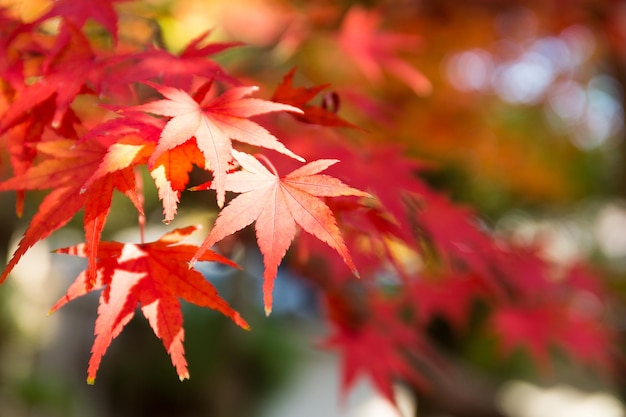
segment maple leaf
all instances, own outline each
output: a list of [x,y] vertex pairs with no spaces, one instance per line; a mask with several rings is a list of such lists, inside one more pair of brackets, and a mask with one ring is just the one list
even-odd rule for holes
[[[295,132],[287,132],[282,136],[286,145],[291,149],[308,160],[314,160],[329,154],[343,162],[331,168],[334,175],[343,178],[357,188],[370,192],[394,218],[397,222],[402,223],[407,216],[407,208],[405,202],[407,194],[418,195],[428,195],[432,192],[429,186],[419,177],[419,173],[432,169],[432,165],[427,162],[408,155],[408,150],[403,146],[386,141],[382,143],[373,143],[369,141],[360,141],[356,143],[346,142],[345,138],[332,131],[321,131],[313,126],[303,126]],[[409,234],[410,226],[400,228],[405,234]],[[389,178],[393,178],[393,187],[389,183]]]
[[[77,137],[74,126],[79,120],[69,105],[81,89],[91,70],[92,58],[86,39],[81,34],[74,38],[72,43],[56,53],[58,67],[48,68],[44,74],[37,64],[35,74],[38,79],[36,83],[28,83],[26,78],[24,63],[17,58],[26,55],[33,54],[50,57],[52,53],[49,47],[39,43],[28,37],[26,44],[16,41],[10,45],[10,49],[15,51],[16,57],[11,57],[4,62],[0,62],[0,77],[9,83],[6,96],[7,104],[6,110],[0,112],[0,135],[6,134],[8,151],[13,172],[15,176],[23,175],[31,166],[37,154],[35,144],[43,140],[47,135],[60,136],[67,138]],[[16,213],[21,217],[25,193],[24,190],[17,190]],[[60,59],[60,55],[73,55],[72,59]],[[61,53],[68,50],[72,53]],[[70,66],[67,61],[72,61]]]
[[155,147],[162,124],[150,117],[138,117],[143,115],[139,113],[132,118],[118,118],[105,121],[95,126],[79,139],[78,144],[82,144],[88,141],[97,141],[101,138],[106,138],[106,154],[101,158],[97,167],[89,178],[83,183],[82,188],[87,189],[97,180],[111,173],[138,165],[146,164]]
[[532,359],[543,369],[549,367],[549,350],[562,332],[561,313],[555,306],[543,305],[535,307],[519,307],[513,306],[501,308],[496,311],[492,319],[492,328],[501,338],[501,348],[504,354],[510,354],[517,346],[526,348]]
[[[365,143],[358,147],[341,144],[332,148],[333,155],[345,162],[342,166],[338,166],[335,172],[348,180],[358,188],[363,189],[373,194],[382,205],[383,209],[390,214],[399,227],[394,230],[407,240],[411,227],[406,223],[407,211],[405,202],[407,195],[427,195],[431,191],[426,184],[417,174],[428,167],[426,163],[406,156],[406,150],[398,145]],[[393,187],[389,186],[389,178],[393,178]],[[394,161],[390,165],[389,161]]]
[[[296,235],[296,224],[306,231],[327,244],[339,253],[352,272],[357,275],[356,268],[349,254],[330,208],[318,197],[351,196],[370,197],[368,193],[350,187],[333,177],[320,173],[339,160],[318,160],[309,163],[280,178],[276,172],[271,172],[253,156],[233,150],[233,156],[244,170],[229,174],[226,179],[224,186],[226,190],[242,194],[233,199],[220,213],[212,229],[191,262],[198,260],[202,253],[217,242],[256,221],[255,225],[257,241],[264,258],[265,269],[263,290],[266,315],[271,313],[273,283],[277,273],[277,268]],[[214,188],[213,184],[193,188],[198,189]]]
[[[95,172],[84,184],[82,188],[87,188],[96,180],[113,172],[139,165],[146,165],[154,150],[164,123],[145,114],[127,112],[125,117],[109,120],[91,129],[89,133],[81,138],[81,141],[100,136],[105,136],[114,141],[108,148],[106,154]],[[195,165],[199,167],[205,167],[205,159],[197,147],[195,138],[161,154],[150,168],[150,174],[154,181],[158,191],[158,195],[163,204],[164,223],[172,222],[176,214],[181,192],[186,188],[189,180],[189,173]]]
[[419,38],[413,35],[379,30],[381,15],[376,11],[371,11],[355,6],[350,9],[344,19],[339,35],[339,44],[356,63],[360,69],[370,81],[377,82],[381,81],[383,69],[392,73],[408,85],[419,95],[424,95],[430,93],[432,86],[429,80],[420,72],[403,60],[397,57],[397,53],[403,50],[412,52],[419,44]]
[[372,293],[366,294],[361,300],[363,304],[357,311],[363,312],[359,318],[348,317],[354,313],[354,308],[345,309],[344,303],[353,304],[354,300],[345,299],[346,295],[353,298],[354,294],[329,291],[325,295],[329,296],[326,301],[334,328],[333,334],[322,342],[322,347],[339,350],[341,355],[341,371],[342,375],[341,388],[344,393],[355,383],[360,375],[368,376],[376,389],[394,404],[393,383],[399,378],[419,389],[425,389],[428,385],[415,365],[419,363],[435,372],[440,361],[435,352],[411,326],[399,319],[401,305],[394,299],[387,300]]
[[[37,155],[35,144],[41,140],[44,134],[46,128],[53,116],[54,109],[52,104],[52,100],[45,100],[44,102],[33,106],[30,110],[30,114],[16,126],[6,132],[6,135],[2,135],[3,131],[3,118],[0,118],[0,135],[6,138],[7,149],[14,176],[19,176],[24,174],[31,166]],[[25,190],[18,190],[16,193],[16,214],[21,217],[23,213],[25,194]],[[11,105],[3,115],[9,114],[13,108]]]
[[330,85],[328,84],[321,85],[306,88],[304,87],[293,88],[293,79],[296,70],[294,67],[290,72],[285,75],[281,83],[276,89],[271,99],[273,101],[290,105],[297,107],[303,110],[303,114],[295,114],[296,119],[304,122],[309,123],[327,126],[358,128],[358,127],[340,118],[335,112],[325,109],[327,108],[306,104],[322,91]]
[[[155,148],[163,123],[142,113],[137,113],[105,122],[92,129],[92,130],[80,140],[105,134],[116,141],[108,147],[106,154],[97,169],[82,187],[87,188],[97,179],[116,171],[147,163]],[[189,174],[194,164],[200,167],[204,167],[205,163],[204,157],[197,148],[195,140],[191,140],[163,153],[150,168],[150,174],[154,181],[158,191],[158,195],[163,204],[164,223],[169,223],[175,217],[181,192],[186,188],[189,178]]]
[[150,171],[150,175],[154,180],[158,190],[159,197],[162,201],[163,205],[164,222],[167,224],[173,220],[176,214],[181,192],[186,188],[189,180],[189,175],[194,165],[204,167],[205,163],[205,159],[198,149],[194,139],[176,147],[162,154],[155,162]]
[[506,287],[502,277],[519,276],[521,280],[529,278],[515,270],[519,266],[527,267],[535,265],[522,258],[522,262],[515,267],[506,264],[511,262],[508,251],[504,250],[486,230],[480,228],[476,215],[469,207],[454,205],[446,195],[432,192],[420,195],[418,202],[408,199],[408,206],[413,209],[410,214],[417,237],[428,248],[435,251],[430,254],[437,257],[444,268],[465,272],[471,272],[479,277],[484,283],[488,292],[501,299],[507,299]]
[[364,374],[370,377],[374,387],[392,402],[394,402],[393,381],[398,377],[419,381],[415,385],[423,388],[426,384],[412,368],[410,364],[399,350],[394,335],[389,332],[367,326],[363,326],[359,331],[339,331],[325,342],[324,348],[341,350],[342,364],[342,375],[341,386],[344,393],[357,381],[357,377]]
[[300,161],[305,161],[289,150],[275,137],[265,129],[248,118],[250,117],[271,112],[286,111],[301,113],[300,109],[287,105],[254,98],[244,98],[259,88],[254,86],[231,88],[219,96],[205,103],[205,97],[211,86],[211,81],[200,88],[194,97],[179,89],[149,84],[166,98],[130,108],[130,110],[138,110],[171,117],[163,129],[159,142],[149,162],[152,166],[163,153],[194,138],[207,163],[207,167],[213,174],[218,206],[223,207],[225,198],[225,180],[233,150],[231,140],[235,140],[253,145],[275,150]]
[[[357,266],[361,276],[370,277],[380,275],[382,264],[384,269],[393,268],[397,269],[398,274],[405,274],[404,267],[396,268],[402,265],[411,263],[407,255],[411,250],[406,245],[402,245],[398,239],[396,231],[398,226],[388,214],[378,204],[376,200],[370,198],[367,202],[357,201],[343,197],[325,201],[336,217],[344,239],[354,262]],[[352,281],[352,275],[344,262],[334,255],[334,249],[308,234],[304,234],[298,240],[295,255],[292,259],[290,265],[299,268],[300,272],[308,278],[316,282],[322,282],[331,281],[337,284],[347,280]],[[394,254],[400,246],[406,248],[401,261]],[[323,260],[324,267],[320,267],[319,260]]]
[[115,72],[120,76],[120,82],[128,84],[139,81],[146,81],[157,77],[161,84],[183,89],[187,89],[191,87],[193,77],[204,77],[208,79],[220,79],[234,83],[238,82],[235,78],[228,75],[218,64],[207,57],[221,52],[230,48],[243,45],[239,42],[230,42],[210,43],[201,47],[202,42],[209,36],[210,32],[206,31],[191,41],[180,54],[174,54],[169,51],[150,46],[144,51],[128,55],[125,63],[120,70]]
[[[89,19],[92,19],[100,24],[109,31],[116,43],[118,35],[117,30],[118,17],[112,3],[120,2],[124,2],[129,0],[100,0],[96,1],[88,0],[57,0],[49,11],[36,20],[36,24],[58,16],[75,27],[82,28]],[[58,38],[65,39],[69,38],[70,34],[64,31],[65,25],[63,25]]]
[[[78,276],[65,295],[50,309],[51,314],[71,300],[95,290],[103,289],[99,299],[98,315],[95,325],[95,337],[88,369],[88,383],[93,384],[102,358],[114,338],[118,336],[134,315],[138,305],[156,335],[163,343],[181,380],[188,379],[189,375],[183,347],[184,333],[180,299],[196,305],[216,310],[228,317],[241,328],[250,329],[246,321],[221,298],[214,287],[199,271],[189,268],[187,261],[198,248],[194,245],[178,243],[200,227],[190,226],[166,233],[155,242],[138,244],[113,242],[100,242],[97,251],[97,280],[95,285],[91,285],[85,271]],[[87,244],[79,244],[75,246],[60,249],[55,252],[84,257],[88,256]],[[197,260],[218,262],[237,267],[233,262],[211,251],[207,251]]]
[[[509,271],[515,300],[520,305],[507,305],[497,309],[491,319],[492,330],[500,336],[502,353],[507,354],[519,347],[526,349],[533,360],[541,366],[547,364],[550,357],[550,349],[555,347],[580,362],[586,362],[605,370],[611,370],[611,352],[605,348],[612,344],[615,336],[607,321],[606,312],[606,294],[602,285],[583,265],[575,264],[565,268],[550,268],[537,257],[527,253],[525,257],[527,263],[536,264],[528,270],[523,270],[524,266],[513,257],[511,268],[521,270],[517,275]],[[516,254],[521,258],[525,253],[521,252]]]
[[484,289],[482,283],[477,277],[470,275],[461,275],[457,276],[445,276],[440,279],[419,280],[413,283],[412,298],[416,303],[416,309],[422,322],[426,324],[438,315],[443,317],[458,330],[465,328],[469,321],[472,302],[479,297],[485,298]]
[[131,167],[114,170],[92,182],[88,189],[83,186],[97,169],[105,154],[106,148],[97,141],[90,141],[77,145],[71,140],[41,142],[37,146],[37,151],[49,157],[29,169],[23,175],[15,176],[0,183],[0,191],[13,190],[37,190],[54,189],[43,199],[38,211],[32,219],[11,259],[0,277],[1,284],[27,250],[38,241],[43,239],[66,224],[80,209],[84,208],[83,220],[89,256],[89,276],[93,278],[95,274],[95,248],[98,244],[110,208],[113,190],[118,189],[129,197],[139,212],[143,210],[136,194],[134,173]]
[[[17,91],[10,107],[0,118],[0,133],[30,118],[45,120],[47,125],[57,130],[64,125],[64,119],[71,118],[70,122],[79,121],[70,107],[76,96],[89,90],[95,90],[100,94],[105,76],[105,68],[114,63],[121,58],[98,53],[93,50],[88,39],[71,25],[68,30],[71,34],[70,40],[62,45],[58,40],[53,47],[38,52],[46,56],[46,60],[37,74],[37,82],[28,84],[22,79],[20,85],[13,85]],[[106,84],[114,84],[116,80],[113,75],[106,80]],[[69,137],[67,127],[61,134]],[[51,111],[54,113],[52,118],[46,115]]]
[[611,344],[612,335],[602,316],[593,311],[589,311],[588,306],[577,305],[575,297],[571,303],[562,303],[553,300],[558,297],[554,296],[532,306],[509,306],[498,309],[494,314],[491,321],[492,329],[501,338],[501,352],[508,355],[517,348],[524,348],[541,368],[549,367],[551,348],[558,348],[580,362],[586,362],[600,367],[605,370],[611,369],[610,355],[605,348]]
[[[324,132],[314,127],[304,126],[295,133],[282,135],[287,146],[295,152],[309,160],[317,159],[323,154],[329,154],[343,162],[330,168],[329,174],[342,178],[356,188],[368,192],[376,198],[366,206],[357,207],[339,199],[332,207],[334,212],[340,214],[343,234],[359,268],[366,270],[369,263],[374,269],[379,268],[380,262],[389,262],[388,249],[390,239],[403,241],[406,246],[415,247],[414,228],[408,216],[406,200],[409,196],[415,198],[427,196],[433,193],[429,186],[418,176],[420,172],[431,169],[428,163],[408,156],[405,148],[395,144],[360,141],[356,144],[346,142],[344,138],[333,132]],[[344,265],[328,256],[329,248],[317,243],[308,235],[298,241],[303,249],[301,260],[305,261],[311,251],[325,260],[335,273],[332,277],[347,276]],[[441,223],[445,224],[445,219],[438,219]],[[393,177],[393,185],[389,184]]]

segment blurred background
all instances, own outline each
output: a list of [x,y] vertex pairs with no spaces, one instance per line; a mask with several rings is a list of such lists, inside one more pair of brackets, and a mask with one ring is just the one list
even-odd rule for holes
[[[438,334],[460,370],[442,392],[418,394],[398,383],[396,409],[363,378],[347,393],[342,392],[337,353],[316,347],[327,332],[314,291],[290,269],[281,269],[274,294],[275,304],[271,318],[264,317],[260,291],[261,258],[253,245],[240,244],[232,252],[247,273],[211,267],[203,270],[224,296],[251,324],[253,332],[243,332],[212,311],[185,306],[186,346],[192,379],[180,384],[163,349],[144,319],[134,319],[106,353],[95,386],[85,385],[85,372],[91,347],[97,297],[83,297],[49,317],[47,312],[85,265],[80,260],[50,252],[81,240],[80,222],[32,248],[0,291],[0,417],[113,416],[305,417],[309,416],[390,417],[504,416],[517,417],[570,416],[616,417],[626,415],[622,333],[625,325],[623,302],[626,291],[626,144],[624,140],[624,86],[626,82],[626,2],[617,0],[463,0],[314,1],[246,0],[151,0],[119,3],[121,40],[130,43],[154,39],[173,51],[181,51],[190,40],[211,29],[210,41],[241,41],[247,45],[230,50],[215,58],[234,76],[253,79],[268,94],[295,65],[298,85],[330,84],[343,118],[365,129],[372,143],[396,143],[430,167],[423,175],[429,185],[474,208],[493,233],[523,244],[541,241],[544,259],[563,266],[587,259],[600,271],[612,301],[606,308],[617,336],[614,345],[605,347],[619,358],[612,374],[558,360],[547,369],[531,365],[522,354],[504,359],[495,354],[490,341],[470,329],[451,338],[445,331]],[[11,192],[0,194],[0,259],[5,261],[21,237],[31,213],[16,219]],[[129,202],[119,197],[106,226],[105,239],[138,241]],[[186,195],[173,226],[209,222],[202,214],[204,197]],[[148,240],[169,230],[161,222],[161,205],[147,180]],[[42,0],[0,0],[25,21],[32,21],[51,6]],[[99,24],[91,22],[87,30],[99,33]],[[597,303],[592,297],[580,302]]]

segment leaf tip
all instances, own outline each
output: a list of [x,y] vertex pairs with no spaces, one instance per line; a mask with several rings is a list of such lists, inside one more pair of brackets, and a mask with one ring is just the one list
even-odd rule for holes
[[251,329],[250,325],[237,313],[235,313],[235,317],[233,319],[236,324],[243,329],[247,331],[250,331]]
[[272,311],[272,307],[270,306],[265,306],[265,313],[266,317],[269,317]]
[[91,376],[87,378],[87,384],[90,385],[94,385],[95,383],[95,377]]

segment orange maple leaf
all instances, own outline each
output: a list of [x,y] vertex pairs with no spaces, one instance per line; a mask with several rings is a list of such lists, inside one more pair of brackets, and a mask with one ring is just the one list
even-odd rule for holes
[[[337,251],[354,274],[359,275],[338,228],[332,211],[319,197],[346,196],[350,195],[355,196],[370,197],[368,193],[349,187],[336,178],[318,173],[339,161],[337,160],[317,160],[300,167],[281,179],[276,172],[271,172],[253,156],[233,150],[233,156],[244,170],[229,174],[226,179],[224,186],[226,190],[241,193],[230,202],[220,213],[210,233],[192,259],[191,264],[198,260],[204,251],[225,237],[232,234],[256,221],[255,225],[257,241],[264,258],[264,301],[266,314],[271,313],[273,283],[277,273],[277,268],[296,235],[296,224]],[[215,188],[213,183],[193,188],[197,189]]]
[[[163,205],[164,223],[169,224],[176,214],[181,192],[186,188],[193,165],[204,167],[206,161],[195,145],[195,141],[191,140],[163,153],[150,168],[150,174],[156,185],[159,197]],[[130,120],[114,121],[118,123],[106,123],[102,125],[114,130],[109,135],[120,135],[119,139],[108,147],[106,154],[97,169],[82,188],[90,186],[94,181],[115,171],[146,164],[154,150],[156,145],[146,134],[145,129],[152,129],[156,127],[148,124],[138,124],[143,130],[140,135],[131,125],[124,125]]]
[[[163,128],[163,123],[140,112],[129,113],[123,118],[110,120],[101,124],[89,132],[94,136],[105,135],[115,140],[108,148],[106,154],[97,169],[82,188],[87,188],[96,180],[113,172],[135,166],[147,164],[150,157],[153,153],[160,133]],[[158,195],[163,205],[164,222],[168,224],[173,220],[176,214],[181,192],[186,188],[189,180],[189,174],[194,166],[205,167],[205,159],[196,146],[196,142],[192,139],[161,154],[157,160],[150,166],[150,174],[154,181],[158,191]]]
[[153,165],[163,153],[191,140],[194,136],[198,147],[204,156],[207,164],[206,168],[212,171],[217,195],[218,206],[223,207],[225,199],[225,180],[232,156],[232,147],[231,140],[235,140],[253,145],[275,150],[298,160],[305,161],[289,150],[275,137],[265,129],[248,118],[250,117],[271,112],[286,111],[301,113],[300,109],[287,105],[254,98],[244,98],[259,89],[255,86],[231,88],[221,95],[205,103],[205,97],[211,86],[211,81],[201,87],[194,98],[180,89],[149,84],[166,98],[132,107],[126,110],[138,110],[165,116],[172,117],[164,127],[157,145],[149,163]]
[[[113,242],[100,242],[97,252],[97,281],[91,286],[85,270],[78,276],[65,295],[50,309],[52,313],[70,301],[97,289],[102,289],[95,326],[95,337],[88,369],[88,383],[93,384],[102,358],[113,339],[118,336],[134,315],[135,310],[139,306],[154,332],[162,341],[181,380],[189,378],[183,343],[184,337],[183,320],[179,298],[191,303],[219,311],[241,327],[248,330],[247,322],[221,298],[212,284],[204,278],[199,271],[189,268],[187,261],[198,248],[194,245],[178,243],[200,227],[190,226],[167,233],[155,242],[139,244]],[[55,252],[85,257],[89,255],[85,243],[60,249]],[[237,268],[233,262],[211,251],[206,251],[198,260],[220,262]]]
[[189,175],[194,165],[204,168],[205,162],[204,157],[198,149],[194,140],[191,140],[180,145],[161,154],[154,164],[150,169],[150,174],[154,181],[157,187],[159,197],[162,201],[163,205],[164,222],[167,224],[173,220],[176,214],[181,192],[186,188],[189,180]]
[[[110,120],[101,124],[90,131],[90,135],[94,137],[105,135],[115,141],[108,148],[99,166],[82,188],[88,188],[93,182],[102,177],[120,170],[147,164],[157,144],[160,132],[163,128],[163,123],[140,112],[129,113],[123,118]],[[164,222],[168,224],[173,220],[176,214],[181,192],[186,188],[189,180],[189,174],[194,166],[205,167],[205,161],[204,157],[197,147],[196,140],[192,139],[163,153],[159,157],[150,167],[150,174],[156,185],[159,197],[163,205]]]

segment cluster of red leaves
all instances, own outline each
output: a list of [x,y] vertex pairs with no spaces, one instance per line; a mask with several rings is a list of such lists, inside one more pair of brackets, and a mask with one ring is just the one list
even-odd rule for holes
[[[342,352],[344,360],[344,383],[350,384],[358,373],[368,374],[380,391],[390,395],[389,384],[394,377],[423,386],[422,373],[415,371],[445,363],[425,336],[433,319],[444,319],[460,338],[466,333],[478,303],[489,306],[490,314],[479,330],[486,339],[497,338],[502,359],[522,348],[542,370],[547,370],[555,352],[564,353],[574,360],[605,372],[610,372],[614,352],[609,348],[616,342],[607,320],[606,304],[607,293],[596,275],[585,264],[555,265],[545,260],[539,247],[521,247],[489,233],[469,208],[455,205],[445,196],[428,188],[416,175],[422,168],[402,154],[400,149],[372,144],[358,147],[341,145],[332,138],[324,143],[318,135],[314,147],[297,149],[306,158],[322,144],[345,162],[335,172],[376,197],[375,203],[369,207],[338,199],[330,206],[340,214],[340,226],[361,277],[361,286],[355,286],[345,265],[332,258],[329,249],[304,235],[299,242],[299,251],[304,254],[303,270],[325,291],[330,320],[336,331],[327,344]],[[311,259],[327,259],[328,268],[319,273],[311,271]],[[413,335],[409,337],[404,330],[407,323]],[[386,363],[384,371],[372,362]],[[435,373],[445,370],[444,366],[431,371]],[[390,177],[396,186],[389,187]],[[387,158],[379,161],[376,154]]]
[[[484,330],[497,333],[505,353],[519,346],[528,348],[537,362],[545,362],[554,344],[579,359],[608,365],[609,332],[600,322],[602,310],[589,311],[579,300],[586,296],[602,298],[602,292],[580,268],[557,271],[532,250],[513,247],[482,230],[471,210],[457,206],[422,182],[417,174],[425,165],[412,160],[397,146],[338,140],[331,128],[354,128],[333,111],[337,104],[319,107],[310,102],[328,86],[293,87],[294,70],[286,75],[269,100],[249,97],[258,90],[227,74],[210,56],[237,44],[225,43],[202,45],[205,35],[195,40],[178,56],[157,47],[133,50],[119,45],[114,1],[61,1],[35,22],[26,25],[0,12],[0,145],[8,151],[13,176],[0,183],[0,191],[16,190],[18,215],[22,213],[25,192],[49,189],[0,279],[4,281],[27,249],[68,223],[82,208],[85,242],[57,252],[85,257],[88,265],[53,310],[90,291],[101,290],[88,382],[93,382],[104,351],[140,307],[156,334],[163,342],[181,379],[189,377],[184,354],[180,299],[221,312],[243,328],[249,327],[192,265],[200,260],[236,265],[210,250],[214,244],[255,222],[256,239],[264,260],[264,303],[267,314],[271,311],[273,283],[279,266],[297,236],[297,248],[290,262],[306,278],[317,284],[328,307],[328,319],[337,330],[326,344],[344,352],[344,386],[349,386],[361,372],[372,377],[379,390],[391,398],[391,385],[396,377],[427,386],[422,370],[438,363],[425,328],[435,316],[443,317],[461,332],[466,325],[475,299],[486,301],[493,312]],[[147,169],[156,185],[166,224],[175,218],[182,191],[190,188],[189,174],[194,166],[211,173],[213,180],[192,190],[215,190],[219,216],[201,246],[178,244],[196,228],[176,229],[154,242],[136,244],[100,241],[115,189],[126,195],[143,216],[142,198],[137,181],[137,170]],[[422,95],[431,87],[421,74],[396,57],[395,52],[414,46],[415,38],[378,30],[378,15],[355,8],[347,14],[337,39],[370,78],[379,79],[381,63]],[[81,28],[91,18],[110,32],[112,46],[101,51]],[[255,148],[267,148],[289,157],[273,164],[266,156],[244,152]],[[40,25],[54,16],[62,20],[54,37],[41,30]],[[87,98],[103,106],[99,111],[83,112],[74,103]],[[284,111],[295,117],[268,119],[265,127],[252,117]],[[156,100],[142,98],[147,86],[164,97]],[[282,164],[300,164],[283,177],[277,173]],[[227,205],[226,191],[238,194]],[[325,260],[325,270],[315,262]]]
[[[87,258],[88,266],[55,309],[72,298],[103,287],[88,381],[93,382],[102,355],[140,305],[158,337],[162,339],[182,380],[188,376],[182,345],[182,320],[178,298],[220,311],[244,328],[248,326],[192,267],[196,261],[230,262],[211,252],[210,246],[254,222],[266,266],[264,291],[266,313],[271,311],[273,280],[299,226],[336,250],[356,275],[356,270],[330,209],[321,198],[337,196],[370,196],[320,172],[339,161],[322,159],[306,164],[281,179],[267,158],[263,157],[270,171],[252,156],[234,149],[233,140],[260,148],[270,149],[305,162],[251,117],[272,112],[304,113],[299,107],[250,97],[259,87],[241,85],[207,57],[236,44],[214,44],[200,48],[203,37],[193,41],[178,57],[156,48],[131,53],[117,46],[116,17],[110,2],[58,2],[50,11],[30,25],[21,25],[7,16],[6,50],[17,51],[2,56],[1,73],[7,106],[0,120],[0,132],[9,152],[14,176],[0,183],[0,190],[18,190],[18,215],[22,212],[25,191],[51,189],[42,201],[15,253],[0,277],[3,282],[28,248],[68,223],[82,208],[86,243],[59,251]],[[166,224],[175,218],[181,192],[188,188],[189,174],[194,165],[212,173],[212,182],[196,189],[215,189],[218,208],[224,207],[226,190],[241,194],[221,211],[215,226],[201,247],[174,244],[195,229],[186,228],[171,233],[152,243],[136,245],[100,241],[115,189],[125,194],[143,217],[142,196],[138,194],[136,174],[139,167],[147,167],[157,187]],[[114,47],[100,52],[79,28],[91,17],[111,32]],[[79,115],[71,105],[82,96],[93,96],[99,103],[115,106],[115,113]],[[155,89],[165,98],[136,105],[138,89],[143,83]],[[47,36],[37,29],[40,24],[58,15],[62,23],[56,36]],[[191,95],[180,87],[191,88],[192,83],[198,86]],[[215,82],[220,82],[221,94],[216,94]]]

